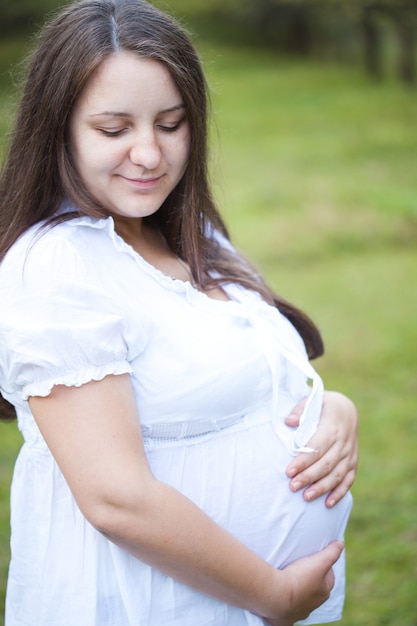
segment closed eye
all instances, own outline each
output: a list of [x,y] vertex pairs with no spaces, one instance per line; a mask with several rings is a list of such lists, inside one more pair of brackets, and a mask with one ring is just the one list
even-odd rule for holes
[[181,124],[181,122],[171,126],[165,125],[158,125],[158,127],[161,131],[166,132],[174,132],[178,130]]
[[125,128],[116,130],[108,130],[101,128],[99,129],[98,129],[100,133],[108,137],[116,137],[118,136],[126,130]]

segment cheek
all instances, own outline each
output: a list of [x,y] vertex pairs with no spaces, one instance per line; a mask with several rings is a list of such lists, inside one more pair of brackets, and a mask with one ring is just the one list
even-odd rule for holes
[[86,171],[89,167],[94,161],[90,156],[89,151],[90,153],[89,147],[83,139],[76,136],[76,135],[71,138],[70,151],[71,156],[74,167],[80,176],[83,178]]
[[73,165],[85,188],[92,194],[96,194],[100,184],[100,172],[103,168],[99,158],[100,152],[94,149],[93,144],[82,140],[80,141],[73,141],[71,144],[71,154]]
[[183,138],[183,139],[178,147],[177,153],[178,155],[178,159],[181,164],[183,170],[185,171],[189,161],[190,157],[191,145],[191,141],[189,133]]
[[103,146],[101,142],[93,139],[89,141],[84,141],[75,146],[73,153],[74,157],[74,163],[81,176],[104,174],[112,170],[119,162],[121,158],[120,151],[115,150],[114,148],[110,150],[108,146]]

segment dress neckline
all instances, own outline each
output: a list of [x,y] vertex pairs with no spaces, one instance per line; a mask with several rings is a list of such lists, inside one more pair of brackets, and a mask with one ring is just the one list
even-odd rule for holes
[[[86,216],[75,217],[64,223],[86,227],[99,230],[105,230],[117,251],[130,255],[144,272],[164,288],[177,293],[182,293],[192,305],[210,307],[213,312],[222,313],[234,313],[240,315],[242,311],[242,303],[244,299],[247,305],[248,293],[259,302],[260,296],[254,292],[248,292],[235,283],[227,283],[221,286],[229,299],[220,299],[211,297],[205,292],[198,289],[188,280],[173,277],[160,270],[150,263],[117,233],[112,216],[97,218]],[[67,205],[61,209],[60,213],[69,212],[71,206]]]
[[[221,287],[228,299],[213,298],[205,292],[197,288],[191,280],[184,280],[180,278],[174,277],[162,271],[149,262],[130,244],[125,241],[116,231],[113,218],[111,216],[103,219],[106,224],[115,246],[119,250],[130,254],[146,273],[151,276],[163,287],[176,292],[183,292],[189,300],[195,303],[205,303],[209,306],[219,307],[239,305],[239,301],[233,294],[235,285],[227,284]],[[178,259],[181,264],[185,263]]]

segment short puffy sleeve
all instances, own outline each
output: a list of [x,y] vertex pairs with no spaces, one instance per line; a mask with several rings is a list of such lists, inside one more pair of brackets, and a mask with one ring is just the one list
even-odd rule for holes
[[53,228],[34,239],[27,234],[10,250],[0,267],[0,388],[3,396],[16,405],[33,395],[47,396],[54,385],[79,386],[92,380],[99,380],[110,374],[130,373],[132,369],[130,363],[142,349],[139,323],[133,325],[111,289],[111,277],[106,285],[102,272],[95,270],[105,260],[93,257],[93,250],[87,260],[72,242],[59,235],[59,229]]

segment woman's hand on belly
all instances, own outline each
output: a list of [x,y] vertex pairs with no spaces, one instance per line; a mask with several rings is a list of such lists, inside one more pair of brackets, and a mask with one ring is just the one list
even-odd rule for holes
[[[321,417],[317,431],[308,444],[317,452],[310,453],[300,453],[287,468],[287,474],[291,479],[290,486],[293,491],[298,491],[307,487],[304,496],[307,501],[311,501],[327,493],[326,504],[329,508],[333,506],[343,498],[353,484],[357,468],[358,458],[358,416],[355,406],[352,401],[342,394],[335,392],[327,391],[324,395]],[[297,427],[304,406],[305,400],[296,405],[286,420],[287,425]]]
[[328,599],[334,584],[334,575],[331,568],[340,556],[344,546],[343,542],[335,541],[320,552],[293,562],[282,571],[285,575],[285,580],[288,585],[287,590],[282,593],[282,597],[286,599],[287,610],[278,618],[264,618],[266,622],[272,626],[292,626],[295,622],[307,618],[312,611]]

